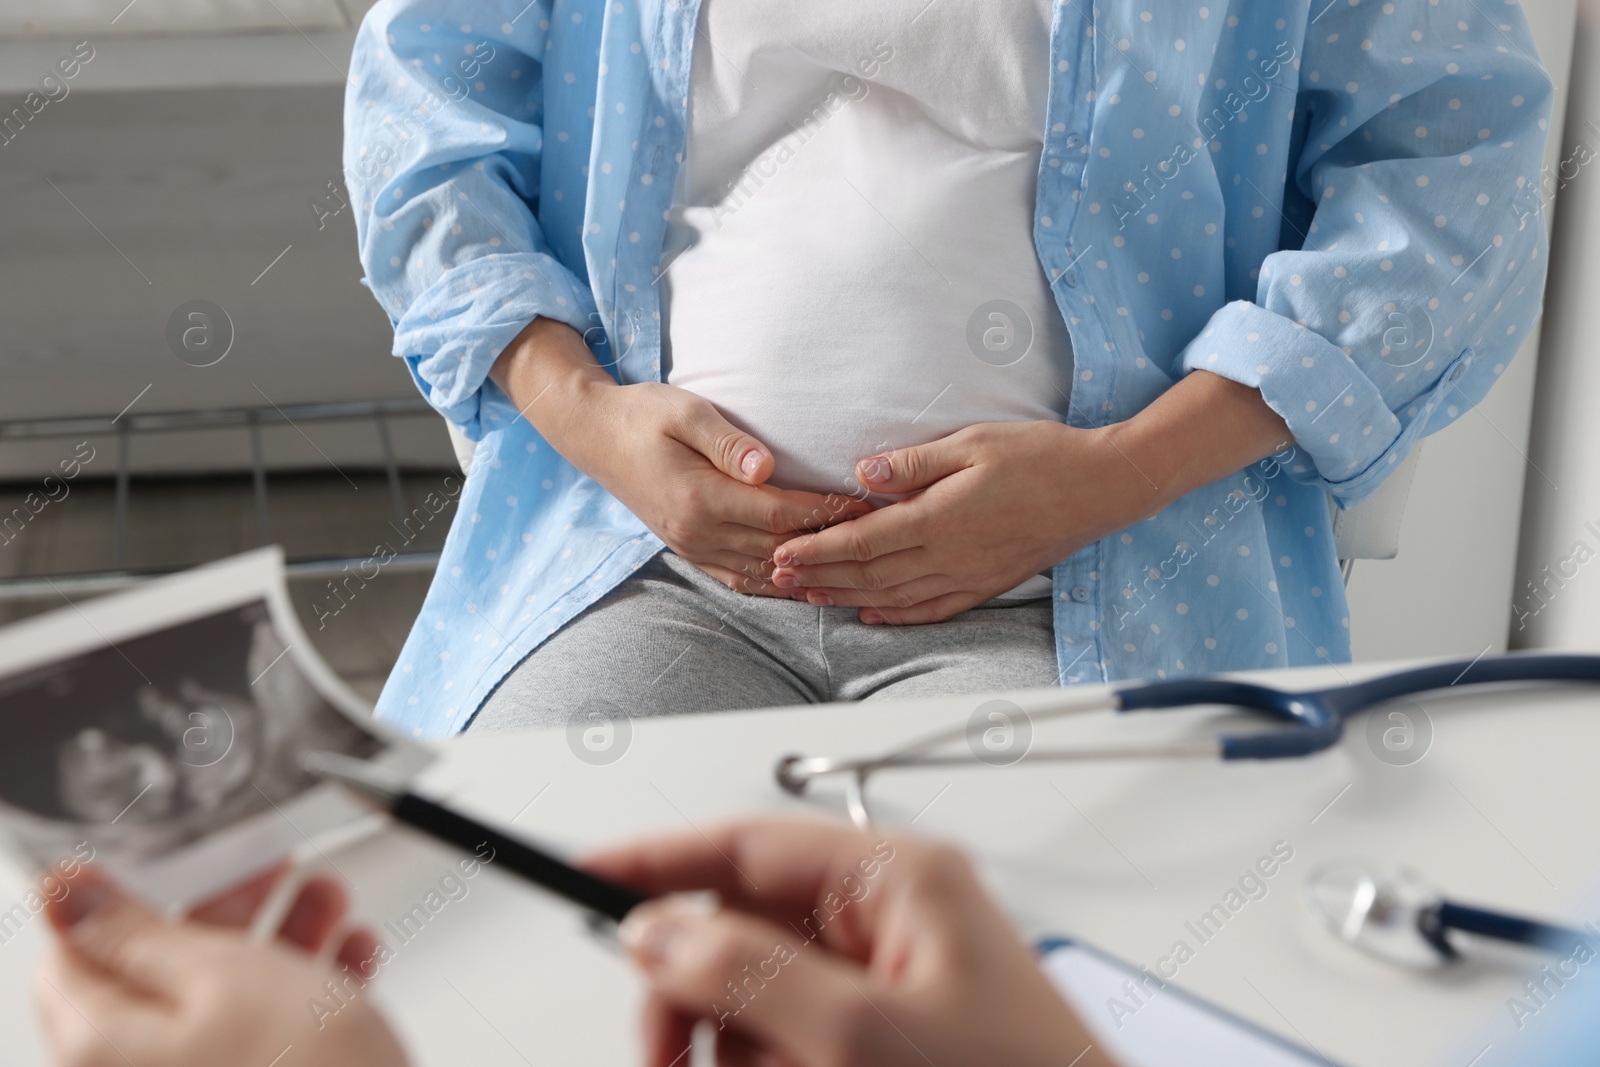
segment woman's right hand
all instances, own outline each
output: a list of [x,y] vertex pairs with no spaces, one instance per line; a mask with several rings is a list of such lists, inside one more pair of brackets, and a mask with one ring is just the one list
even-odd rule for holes
[[619,385],[599,366],[576,330],[554,320],[536,319],[504,350],[489,375],[547,441],[571,463],[605,487],[673,551],[737,592],[791,598],[794,591],[771,586],[772,552],[798,532],[813,531],[866,514],[872,506],[859,498],[778,489],[764,484],[775,468],[770,449],[726,420],[711,403],[686,390],[659,382]]

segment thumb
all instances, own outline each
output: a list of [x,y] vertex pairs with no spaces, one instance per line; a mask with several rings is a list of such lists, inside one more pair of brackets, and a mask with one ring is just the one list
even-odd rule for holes
[[958,446],[947,437],[923,445],[886,452],[861,460],[856,466],[856,475],[863,485],[874,492],[897,494],[908,493],[924,488],[970,465]]
[[629,913],[620,930],[623,943],[647,973],[654,992],[677,1010],[713,1020],[720,1030],[734,1028],[797,1064],[861,1062],[860,1054],[882,1016],[870,1006],[882,1000],[864,969],[790,930],[742,913],[725,910],[710,914],[680,899],[665,898],[642,905]]
[[176,993],[187,973],[192,973],[193,933],[163,919],[148,908],[124,895],[112,882],[85,867],[68,884],[69,892],[46,905],[50,923],[74,954],[118,978],[155,994]]
[[687,432],[680,435],[680,440],[705,456],[723,473],[737,480],[753,485],[763,484],[773,471],[776,462],[770,452],[760,441],[732,424],[708,401],[694,406],[683,416],[682,425]]

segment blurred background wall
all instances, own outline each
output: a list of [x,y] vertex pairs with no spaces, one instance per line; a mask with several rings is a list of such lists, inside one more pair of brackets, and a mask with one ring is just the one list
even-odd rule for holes
[[1529,481],[1513,595],[1512,642],[1514,647],[1600,647],[1600,344],[1600,162],[1600,0],[1579,0],[1567,119],[1566,153],[1553,178],[1559,201],[1543,342],[1529,457],[1544,475]]
[[[0,179],[5,226],[0,252],[0,514],[7,514],[65,459],[88,453],[69,495],[0,539],[0,619],[14,618],[109,588],[124,575],[158,572],[278,541],[300,566],[291,593],[325,655],[366,694],[375,696],[417,608],[450,515],[441,516],[341,614],[318,631],[312,605],[345,560],[366,558],[380,541],[397,542],[396,522],[455,469],[442,421],[425,410],[402,363],[390,356],[391,324],[360,283],[352,213],[345,205],[340,162],[342,97],[355,28],[368,0],[52,0],[48,2],[0,2],[0,119],[38,92],[49,102],[4,127]],[[63,60],[78,60],[73,78],[60,77]],[[175,345],[174,323],[190,333]]]

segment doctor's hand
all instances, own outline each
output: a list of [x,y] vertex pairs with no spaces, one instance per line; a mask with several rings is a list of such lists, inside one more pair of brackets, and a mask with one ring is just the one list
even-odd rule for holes
[[[329,879],[311,879],[301,889],[271,944],[255,943],[243,932],[283,871],[273,871],[194,911],[185,922],[167,921],[127,897],[91,868],[83,867],[70,879],[65,894],[52,896],[45,912],[57,936],[36,977],[36,1001],[45,1034],[59,1067],[211,1067],[217,1063],[270,1065],[280,1059],[304,1067],[405,1067],[405,1057],[392,1033],[359,991],[339,1007],[323,986],[340,964],[370,977],[376,942],[370,932],[358,931],[344,938],[331,965],[316,956],[340,929],[347,905],[343,890]],[[338,1009],[319,1018],[309,1007],[313,999]]]
[[909,495],[862,518],[786,542],[774,552],[774,585],[803,592],[812,605],[860,607],[864,623],[918,624],[943,621],[999,595],[1095,541],[1159,510],[1158,490],[1118,448],[1109,430],[1083,430],[1052,421],[977,424],[925,445],[900,449],[860,461],[855,475],[873,492]]
[[981,887],[966,860],[953,848],[895,836],[886,838],[831,823],[768,820],[658,838],[592,857],[585,865],[598,874],[656,893],[712,889],[722,902],[715,912],[669,896],[640,906],[622,923],[622,941],[646,972],[650,987],[644,1020],[648,1067],[680,1065],[698,1019],[717,1025],[718,1065],[774,1067],[961,1067],[1110,1066]]
[[798,533],[817,530],[870,512],[871,505],[843,494],[826,495],[784,490],[765,485],[776,461],[764,444],[734,426],[709,402],[686,390],[659,382],[619,385],[596,362],[576,331],[562,323],[537,318],[499,357],[489,374],[537,430],[572,464],[604,486],[672,550],[736,592],[805,599],[770,583],[772,551]]

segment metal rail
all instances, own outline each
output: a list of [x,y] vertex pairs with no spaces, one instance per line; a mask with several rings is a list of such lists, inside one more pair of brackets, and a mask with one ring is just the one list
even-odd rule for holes
[[[184,410],[122,415],[114,419],[103,416],[63,416],[0,421],[0,447],[10,441],[116,434],[117,448],[112,559],[107,569],[56,574],[0,577],[0,601],[27,599],[72,591],[88,593],[122,588],[184,567],[129,567],[127,563],[128,517],[132,484],[131,459],[135,437],[144,433],[238,429],[249,437],[258,545],[270,544],[272,530],[263,426],[319,421],[372,419],[395,519],[403,523],[407,513],[402,479],[389,422],[391,417],[430,414],[435,410],[421,399],[334,402]],[[287,570],[295,577],[315,577],[340,573],[344,567],[361,563],[359,559],[330,555],[291,561]],[[386,565],[386,569],[429,570],[438,564],[438,552],[400,553]]]
[[246,426],[253,418],[265,422],[293,422],[431,413],[434,409],[421,397],[401,400],[332,402],[183,410],[148,413],[128,413],[114,421],[102,415],[46,417],[0,421],[0,440],[84,435],[103,435],[126,426],[130,432],[228,428]]

